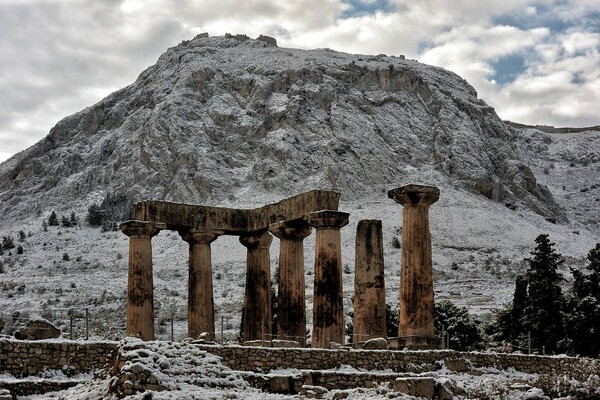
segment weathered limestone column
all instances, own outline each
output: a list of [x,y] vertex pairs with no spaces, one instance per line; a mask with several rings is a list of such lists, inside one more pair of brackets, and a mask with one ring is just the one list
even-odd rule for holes
[[386,320],[386,311],[384,273],[382,232],[382,220],[362,220],[358,222],[356,237],[355,268],[355,295],[354,299],[353,342],[357,343],[374,338],[387,337]]
[[224,233],[223,231],[209,230],[188,230],[179,232],[185,242],[189,242],[189,267],[188,290],[188,337],[196,339],[201,333],[205,332],[209,333],[208,340],[214,340],[215,336],[214,307],[211,252],[211,243]]
[[389,197],[404,206],[403,219],[401,273],[399,337],[407,339],[405,345],[412,348],[431,347],[435,346],[434,325],[434,298],[432,264],[431,241],[428,212],[429,206],[437,201],[440,193],[438,187],[415,185],[407,185],[387,192]]
[[128,295],[126,335],[136,337],[148,341],[155,339],[154,326],[153,287],[152,254],[151,238],[166,228],[165,224],[134,220],[124,222],[120,226],[120,230],[130,238],[129,249],[128,276]]
[[278,312],[277,335],[278,339],[299,341],[304,347],[306,340],[306,319],[304,251],[303,240],[312,232],[312,227],[302,220],[296,220],[270,225],[270,232],[280,239],[279,269],[278,284]]
[[308,219],[309,224],[316,229],[314,287],[313,310],[313,331],[312,348],[329,348],[331,342],[344,343],[344,325],[343,302],[341,243],[340,229],[348,224],[349,213],[325,210],[311,213]]
[[267,232],[259,233],[240,236],[240,241],[247,249],[247,262],[245,295],[244,302],[242,336],[244,341],[257,340],[265,340],[271,338],[271,296],[270,261],[269,248],[272,242],[272,236]]

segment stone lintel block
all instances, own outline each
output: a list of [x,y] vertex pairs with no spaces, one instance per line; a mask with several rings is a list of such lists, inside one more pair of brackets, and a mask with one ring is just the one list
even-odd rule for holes
[[165,221],[168,229],[177,230],[190,228],[223,230],[227,234],[235,235],[267,229],[270,225],[277,222],[298,219],[308,216],[311,212],[322,209],[338,210],[340,193],[320,190],[313,190],[255,209],[237,209],[176,203],[161,201],[143,201],[135,204],[135,218],[139,220],[156,221]]
[[434,186],[418,185],[414,184],[410,184],[388,191],[388,197],[405,206],[408,205],[415,205],[419,204],[428,205],[435,203],[439,198],[440,192],[438,188]]
[[311,234],[313,228],[303,219],[297,219],[289,221],[283,221],[272,224],[269,227],[269,231],[274,235],[280,239],[289,240],[302,240]]
[[331,210],[319,210],[321,211],[312,212],[309,216],[307,220],[310,225],[318,229],[339,229],[347,225],[349,221],[349,213]]
[[160,230],[166,229],[166,224],[157,222],[134,220],[129,220],[124,222],[119,225],[120,230],[126,235],[130,237],[133,236],[147,236],[151,237],[154,236],[160,232]]

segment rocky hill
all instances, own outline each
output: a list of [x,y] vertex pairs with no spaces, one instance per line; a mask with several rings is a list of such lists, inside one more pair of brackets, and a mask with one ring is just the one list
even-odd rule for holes
[[151,199],[216,204],[226,199],[245,199],[257,193],[272,193],[278,197],[314,188],[339,190],[348,201],[408,181],[447,182],[498,202],[521,203],[543,215],[564,222],[565,216],[548,190],[539,185],[515,145],[515,130],[504,124],[466,81],[446,70],[399,57],[344,54],[327,49],[305,50],[277,48],[272,41],[248,40],[243,37],[208,37],[201,35],[166,51],[155,64],[143,72],[133,84],[116,92],[96,104],[60,121],[43,140],[0,165],[0,213],[8,218],[77,202],[84,204],[107,194],[125,195],[132,201]]
[[[342,230],[345,311],[352,310],[354,239],[358,219],[369,218],[383,219],[386,297],[389,304],[398,304],[400,250],[397,240],[402,224],[402,207],[387,198],[386,191],[409,182],[440,186],[441,198],[431,209],[431,221],[436,299],[449,299],[482,316],[512,299],[515,277],[525,271],[524,259],[532,249],[535,236],[547,232],[567,259],[561,273],[570,280],[569,267],[581,268],[587,253],[600,239],[600,132],[548,133],[535,129],[521,129],[505,124],[465,80],[450,72],[396,56],[349,55],[326,49],[302,50],[277,48],[272,41],[200,36],[168,50],[132,84],[92,106],[59,122],[43,140],[0,165],[0,236],[12,237],[19,247],[0,251],[0,316],[6,323],[3,332],[11,332],[38,313],[68,332],[72,315],[77,336],[83,332],[83,315],[91,315],[92,334],[110,338],[123,336],[127,278],[128,238],[116,231],[91,227],[84,221],[89,206],[104,201],[123,218],[132,201],[151,199],[240,207],[257,207],[306,190],[331,189],[342,192],[340,210],[350,212],[350,224]],[[153,239],[156,320],[159,339],[169,339],[168,319],[174,320],[176,338],[186,335],[187,245],[176,232],[163,232]],[[222,236],[212,244],[216,315],[229,339],[238,335],[243,297],[246,253],[235,236]],[[312,288],[314,234],[305,240],[306,288]],[[53,210],[61,218],[74,214],[80,222],[75,226],[44,226]],[[271,248],[272,273],[275,278],[279,245],[275,239]],[[312,292],[307,290],[307,311],[312,309]]]

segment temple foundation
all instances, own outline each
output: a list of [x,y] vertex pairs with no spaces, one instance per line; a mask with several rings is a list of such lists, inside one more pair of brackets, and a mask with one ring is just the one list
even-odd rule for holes
[[329,348],[332,341],[344,345],[344,324],[341,245],[340,229],[348,224],[349,213],[325,210],[311,213],[307,222],[316,229],[314,286],[313,309],[313,329],[312,348]]
[[388,191],[388,196],[404,206],[403,219],[401,271],[400,304],[399,339],[400,347],[417,348],[433,348],[438,346],[434,333],[434,298],[432,264],[431,238],[428,213],[429,207],[439,199],[439,189],[432,186],[409,185]]

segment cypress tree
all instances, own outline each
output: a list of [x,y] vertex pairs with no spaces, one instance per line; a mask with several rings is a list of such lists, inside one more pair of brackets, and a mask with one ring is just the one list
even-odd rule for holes
[[600,353],[600,318],[597,316],[600,315],[600,242],[588,254],[589,263],[585,268],[591,272],[589,274],[585,274],[579,270],[571,269],[574,279],[571,295],[568,304],[568,312],[565,318],[565,329],[574,352],[584,356],[597,357]]
[[559,342],[565,338],[563,326],[562,312],[564,305],[564,298],[559,284],[562,278],[557,269],[564,261],[561,255],[556,252],[547,234],[541,234],[535,240],[536,246],[532,253],[533,257],[525,259],[529,265],[527,273],[528,283],[526,304],[523,310],[522,320],[524,332],[531,331],[532,346],[540,352],[545,348],[546,352],[554,352],[559,350]]

